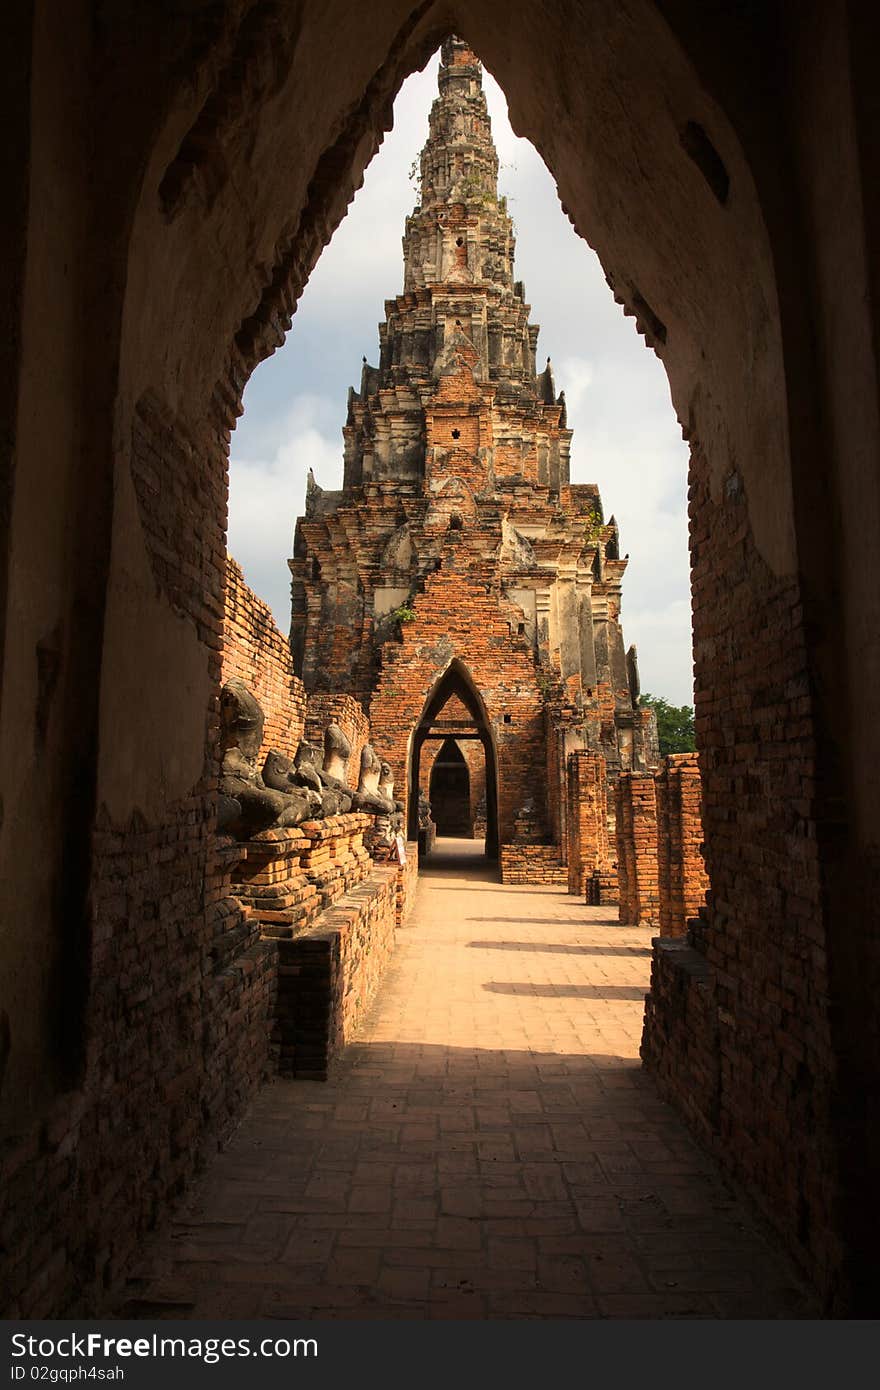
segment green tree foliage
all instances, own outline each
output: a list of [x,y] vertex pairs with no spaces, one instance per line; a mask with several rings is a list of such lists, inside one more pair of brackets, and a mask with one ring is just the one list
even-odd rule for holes
[[694,715],[694,709],[690,706],[677,707],[670,704],[664,698],[642,693],[640,703],[654,710],[657,718],[660,754],[692,752],[696,750]]

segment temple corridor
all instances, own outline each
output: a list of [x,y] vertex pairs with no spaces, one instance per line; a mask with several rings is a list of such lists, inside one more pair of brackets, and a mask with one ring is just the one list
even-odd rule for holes
[[403,930],[370,1016],[327,1083],[275,1081],[260,1092],[232,1141],[196,1184],[170,1230],[143,1250],[117,1311],[120,1316],[335,1318],[705,1317],[756,1318],[816,1316],[793,1273],[639,1067],[638,1051],[650,962],[650,931],[618,925],[607,909],[589,908],[560,890],[503,885],[476,841],[446,839],[423,867],[414,911]]

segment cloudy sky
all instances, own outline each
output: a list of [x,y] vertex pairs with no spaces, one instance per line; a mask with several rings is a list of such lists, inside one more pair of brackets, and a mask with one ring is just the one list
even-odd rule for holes
[[[552,357],[557,389],[565,389],[572,440],[572,482],[598,482],[607,518],[614,514],[620,527],[621,553],[631,556],[623,587],[624,638],[638,646],[642,688],[678,704],[693,703],[686,514],[687,451],[674,416],[664,370],[612,298],[597,258],[562,214],[554,182],[532,145],[512,134],[501,88],[485,73],[484,83],[501,165],[499,188],[507,197],[517,236],[516,274],[525,284],[532,320],[542,325],[537,358]],[[303,508],[308,468],[324,488],[338,488],[342,478],[342,435],[348,386],[359,385],[361,357],[378,362],[378,322],[384,315],[384,300],[402,290],[401,235],[416,195],[409,173],[427,135],[427,112],[436,93],[437,59],[405,83],[395,107],[395,124],[372,164],[347,216],[323,254],[300,301],[286,345],[256,370],[244,395],[245,410],[231,441],[229,546],[252,588],[270,603],[281,631],[289,630],[289,557],[295,521]]]

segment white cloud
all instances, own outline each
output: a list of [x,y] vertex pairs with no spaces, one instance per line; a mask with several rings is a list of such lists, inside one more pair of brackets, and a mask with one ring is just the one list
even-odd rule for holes
[[234,452],[230,473],[228,550],[242,566],[248,584],[271,606],[279,628],[286,634],[290,624],[290,578],[286,560],[292,553],[294,524],[303,509],[307,476],[310,467],[323,486],[332,487],[341,484],[342,440],[337,444],[318,425],[332,414],[332,403],[318,396],[298,396],[283,413],[265,416],[254,430],[260,444],[259,450],[244,457]]
[[[675,705],[693,705],[693,684],[689,666],[686,680],[682,675],[682,647],[690,645],[691,613],[689,600],[678,599],[653,606],[624,612],[627,643],[635,642],[638,652],[641,686],[643,692],[662,696]],[[650,652],[650,663],[646,658]]]
[[564,389],[566,400],[567,412],[570,416],[580,411],[585,405],[585,397],[589,387],[593,384],[595,373],[593,364],[589,359],[574,356],[563,359],[554,370],[554,376],[558,376],[557,390]]

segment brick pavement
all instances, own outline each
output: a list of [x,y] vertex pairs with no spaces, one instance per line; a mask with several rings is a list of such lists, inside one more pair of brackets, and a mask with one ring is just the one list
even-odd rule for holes
[[430,860],[420,880],[415,912],[403,931],[373,1012],[328,1084],[276,1081],[259,1094],[235,1138],[213,1163],[169,1231],[146,1247],[119,1312],[125,1316],[334,1318],[755,1317],[814,1315],[786,1261],[770,1248],[749,1211],[736,1199],[639,1067],[638,1048],[650,960],[650,931],[618,925],[607,908],[587,908],[561,891],[499,884],[468,842],[442,841],[462,857]]

